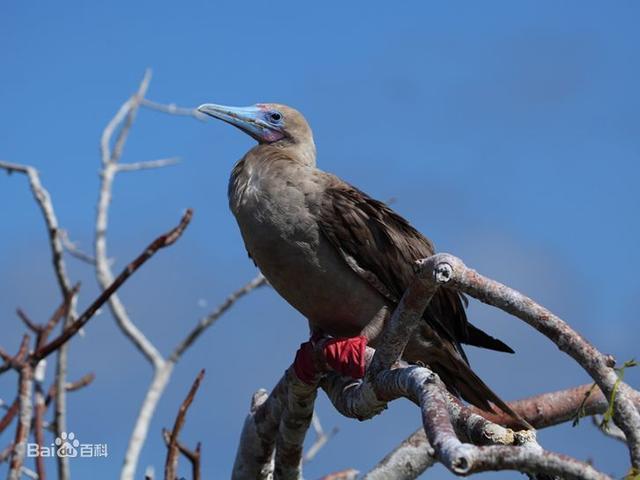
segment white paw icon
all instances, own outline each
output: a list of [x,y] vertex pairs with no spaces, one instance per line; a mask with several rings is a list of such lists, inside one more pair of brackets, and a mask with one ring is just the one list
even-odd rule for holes
[[77,448],[81,443],[75,438],[75,434],[72,432],[62,432],[60,436],[55,439],[55,444],[58,448],[57,449],[57,456],[62,457],[75,457],[79,454]]

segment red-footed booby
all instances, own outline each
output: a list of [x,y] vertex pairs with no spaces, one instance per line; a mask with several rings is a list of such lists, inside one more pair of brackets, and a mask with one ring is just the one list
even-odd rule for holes
[[[276,291],[308,320],[315,339],[326,335],[334,337],[327,341],[333,355],[332,367],[352,376],[361,377],[364,373],[363,349],[366,341],[375,348],[378,333],[414,276],[414,261],[435,254],[433,244],[392,209],[339,178],[316,167],[316,150],[311,129],[303,116],[293,108],[278,104],[260,104],[250,107],[230,107],[205,103],[198,108],[200,112],[234,125],[259,142],[233,167],[228,190],[230,208],[236,219],[248,253]],[[424,319],[404,351],[403,359],[412,363],[426,364],[438,374],[450,391],[482,409],[492,411],[492,404],[520,419],[471,369],[461,344],[468,344],[504,352],[514,353],[508,346],[470,324],[465,314],[464,297],[455,290],[440,287],[424,314]],[[305,355],[310,350],[303,345],[294,364],[301,380],[309,380],[316,374]]]

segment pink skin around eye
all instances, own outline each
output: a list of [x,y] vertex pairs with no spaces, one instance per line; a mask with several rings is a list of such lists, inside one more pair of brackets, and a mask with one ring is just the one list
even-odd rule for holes
[[[282,132],[276,130],[268,129],[263,128],[262,135],[262,140],[269,143],[275,142],[281,139],[285,136]],[[272,109],[266,104],[259,104],[254,105],[263,112],[267,112]]]
[[283,138],[284,138],[284,136],[281,132],[269,129],[265,129],[263,132],[263,139],[269,143],[277,141]]

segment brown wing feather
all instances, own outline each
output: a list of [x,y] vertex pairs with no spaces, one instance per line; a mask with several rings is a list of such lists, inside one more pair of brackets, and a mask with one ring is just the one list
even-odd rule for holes
[[[320,209],[320,225],[325,236],[340,251],[347,263],[385,296],[396,304],[414,276],[413,264],[416,260],[433,255],[435,251],[433,244],[404,219],[385,204],[370,197],[358,189],[335,179],[341,183],[325,190]],[[446,289],[440,289],[432,301],[425,316],[440,333],[453,343],[462,357],[467,359],[458,343],[467,339],[467,320],[461,296],[457,292]]]
[[[334,177],[330,177],[334,183],[325,189],[320,203],[319,223],[323,233],[351,267],[391,302],[397,303],[414,276],[413,265],[416,260],[433,255],[435,250],[431,242],[385,204]],[[507,346],[474,327],[469,327],[463,303],[467,300],[457,292],[441,288],[433,298],[424,316],[430,327],[431,340],[437,347],[430,364],[452,391],[479,407],[488,410],[492,410],[490,402],[511,415],[523,426],[529,426],[511,409],[472,371],[460,343],[471,340],[469,332],[473,333],[473,340],[479,342],[489,339],[496,341],[489,348],[501,349]]]

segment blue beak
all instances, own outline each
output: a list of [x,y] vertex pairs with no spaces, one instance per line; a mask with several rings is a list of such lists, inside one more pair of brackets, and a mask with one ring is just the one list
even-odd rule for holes
[[233,107],[214,104],[203,104],[196,109],[202,113],[221,120],[238,128],[251,136],[260,143],[270,143],[284,137],[283,133],[273,126],[267,123],[264,119],[265,113],[263,109],[257,106],[243,107]]

